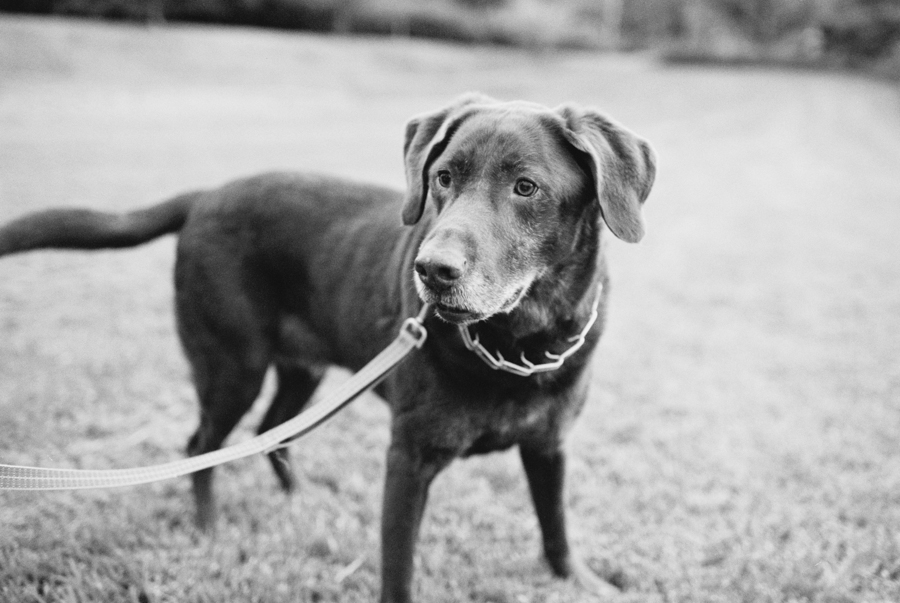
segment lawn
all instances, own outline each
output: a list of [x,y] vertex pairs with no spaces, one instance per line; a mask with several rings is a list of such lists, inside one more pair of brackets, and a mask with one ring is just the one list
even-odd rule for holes
[[[405,120],[469,90],[551,104],[574,102],[601,107],[655,143],[660,159],[658,181],[645,210],[649,233],[640,245],[609,243],[615,290],[588,406],[570,442],[569,508],[573,539],[593,567],[623,586],[619,601],[638,603],[897,602],[900,595],[900,97],[891,85],[845,74],[660,65],[650,57],[516,51],[393,39],[346,38],[192,26],[146,27],[0,16],[0,221],[47,206],[80,205],[117,210],[140,207],[185,190],[268,169],[306,169],[402,187],[401,145]],[[220,531],[214,540],[194,530],[188,479],[131,488],[63,493],[0,492],[0,601],[67,602],[372,601],[378,588],[378,527],[388,414],[382,402],[369,395],[294,447],[302,486],[291,499],[280,493],[264,457],[247,458],[219,470]],[[130,467],[178,459],[196,423],[196,402],[174,329],[171,305],[174,240],[169,237],[137,249],[114,252],[40,252],[0,259],[0,462],[90,468]],[[456,463],[435,482],[416,560],[418,600],[427,602],[566,603],[590,601],[576,586],[552,579],[539,562],[537,528],[516,454],[506,453]],[[231,438],[249,438],[261,417],[257,408]]]

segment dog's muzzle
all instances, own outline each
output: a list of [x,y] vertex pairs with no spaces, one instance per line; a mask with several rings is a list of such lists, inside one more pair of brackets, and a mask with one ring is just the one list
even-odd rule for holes
[[439,317],[453,324],[466,324],[479,320],[482,316],[462,301],[462,282],[469,269],[469,263],[462,251],[451,247],[429,245],[426,243],[420,250],[415,262],[416,283],[418,292],[423,301],[433,304]]

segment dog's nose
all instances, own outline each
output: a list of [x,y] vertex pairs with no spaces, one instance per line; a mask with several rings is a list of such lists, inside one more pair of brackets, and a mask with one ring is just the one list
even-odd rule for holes
[[439,292],[446,291],[464,275],[467,264],[466,258],[453,253],[431,254],[420,255],[415,262],[415,269],[424,284],[434,291]]

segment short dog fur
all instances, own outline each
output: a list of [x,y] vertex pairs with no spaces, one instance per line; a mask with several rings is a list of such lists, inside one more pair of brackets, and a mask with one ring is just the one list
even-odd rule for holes
[[[526,102],[503,102],[468,94],[442,109],[411,119],[404,140],[407,193],[321,177],[276,172],[240,180],[214,190],[188,193],[144,210],[118,215],[87,210],[59,209],[27,215],[0,228],[0,255],[49,247],[86,249],[134,246],[167,233],[179,232],[175,278],[178,331],[193,372],[200,403],[200,425],[187,446],[192,456],[218,448],[258,395],[267,368],[275,365],[278,390],[259,428],[262,432],[296,415],[305,406],[329,364],[357,370],[394,338],[403,320],[418,313],[424,301],[436,308],[426,320],[428,341],[377,388],[392,413],[383,508],[381,602],[410,602],[414,547],[432,479],[455,458],[518,446],[542,533],[544,554],[554,574],[575,578],[595,593],[610,589],[569,549],[563,507],[564,437],[586,401],[592,352],[601,334],[608,289],[603,243],[606,228],[620,239],[636,243],[644,233],[641,209],[655,177],[655,157],[647,142],[596,111],[566,105],[554,110]],[[585,345],[557,370],[525,377],[494,370],[463,345],[458,326],[466,324],[485,346],[508,359],[546,360],[545,352],[562,353],[587,323],[598,294],[600,318],[587,333]],[[215,517],[211,469],[192,476],[199,526],[212,529]],[[290,491],[295,483],[286,448],[270,455],[281,486]]]

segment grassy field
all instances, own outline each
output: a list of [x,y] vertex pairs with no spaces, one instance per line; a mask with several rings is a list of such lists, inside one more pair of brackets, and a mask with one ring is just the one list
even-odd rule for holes
[[[896,603],[900,593],[900,95],[886,84],[836,74],[660,66],[647,57],[535,53],[383,39],[348,39],[246,30],[187,27],[147,28],[0,16],[0,221],[50,205],[135,208],[181,191],[272,168],[311,170],[402,186],[401,144],[404,120],[468,90],[553,104],[570,101],[601,107],[655,143],[660,157],[659,181],[647,205],[648,236],[641,245],[610,244],[615,289],[589,406],[571,440],[569,502],[574,541],[594,567],[624,586],[619,601],[639,603]],[[0,602],[372,601],[378,587],[378,531],[387,411],[369,396],[295,447],[302,487],[292,499],[281,495],[264,458],[248,459],[220,469],[221,522],[214,541],[194,531],[188,479],[126,489],[69,493],[0,492]],[[174,241],[169,237],[138,249],[106,253],[33,253],[0,260],[0,462],[90,468],[130,467],[179,458],[196,421],[196,402],[174,331],[171,307]],[[551,578],[539,562],[536,524],[516,455],[503,454],[457,463],[435,481],[417,558],[416,592],[424,602],[571,603],[590,600],[574,586]],[[231,439],[247,438],[261,417],[257,409]]]

